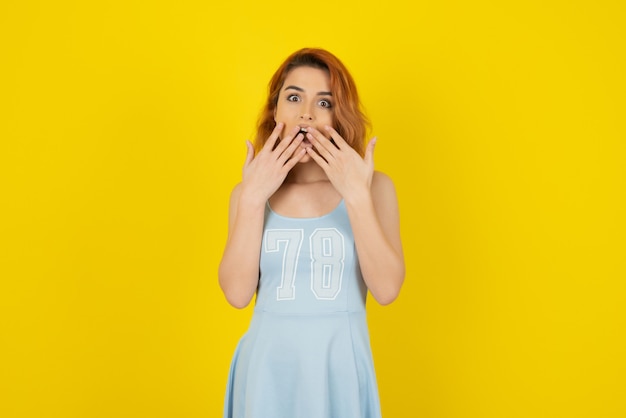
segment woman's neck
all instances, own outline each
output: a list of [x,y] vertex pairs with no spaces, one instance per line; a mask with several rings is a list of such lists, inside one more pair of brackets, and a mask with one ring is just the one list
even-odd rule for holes
[[313,183],[323,181],[328,181],[328,177],[320,166],[313,160],[303,163],[298,163],[291,170],[284,181],[288,183]]

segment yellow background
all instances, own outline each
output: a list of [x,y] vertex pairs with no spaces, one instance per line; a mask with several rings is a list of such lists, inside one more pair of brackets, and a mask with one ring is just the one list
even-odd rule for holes
[[461,1],[303,2],[119,1],[4,1],[0,7],[0,212],[0,417],[219,417],[230,357],[252,311],[229,308],[218,287],[216,273],[225,237],[228,193],[239,178],[245,151],[272,72],[289,53],[303,46],[323,46],[338,55],[353,72],[378,139],[376,165],[395,179],[400,199],[408,275],[400,298],[388,308],[369,303],[370,328],[384,416],[389,417],[467,418],[536,417],[626,417],[625,118],[625,10],[622,1]]

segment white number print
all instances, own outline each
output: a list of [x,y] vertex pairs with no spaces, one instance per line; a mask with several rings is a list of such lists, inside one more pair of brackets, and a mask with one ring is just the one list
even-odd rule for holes
[[284,243],[282,266],[281,284],[277,289],[277,300],[291,300],[295,298],[295,284],[294,284],[297,267],[298,256],[303,240],[303,230],[299,229],[276,229],[272,230],[267,230],[265,236],[265,252],[278,252],[280,244]]
[[334,300],[340,291],[343,273],[344,261],[344,244],[343,235],[335,228],[327,229],[316,229],[310,237],[311,263],[311,288],[316,297],[321,300]]
[[[310,236],[311,278],[311,289],[316,298],[320,300],[334,300],[341,291],[342,280],[344,267],[345,248],[343,235],[336,228],[316,228]],[[264,247],[265,252],[270,253],[282,251],[281,283],[277,288],[277,300],[295,300],[295,282],[298,260],[303,240],[304,231],[300,229],[270,229],[265,232]]]

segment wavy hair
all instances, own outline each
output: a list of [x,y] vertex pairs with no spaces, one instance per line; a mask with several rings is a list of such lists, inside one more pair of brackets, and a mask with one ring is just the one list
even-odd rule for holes
[[275,127],[274,117],[280,91],[288,74],[294,69],[302,66],[316,68],[326,71],[329,76],[330,87],[333,97],[333,127],[349,145],[362,156],[364,155],[364,146],[366,131],[370,124],[362,109],[354,80],[342,62],[335,56],[326,50],[314,48],[305,48],[295,52],[284,61],[273,75],[268,85],[268,95],[266,103],[259,117],[255,142],[255,147],[257,152],[261,149]]

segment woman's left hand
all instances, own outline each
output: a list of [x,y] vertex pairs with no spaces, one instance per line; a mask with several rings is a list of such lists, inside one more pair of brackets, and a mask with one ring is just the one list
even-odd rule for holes
[[330,126],[325,127],[327,135],[331,137],[333,142],[316,129],[309,127],[307,137],[314,147],[306,149],[308,153],[324,171],[335,188],[340,193],[344,199],[349,199],[352,193],[369,193],[374,170],[373,154],[376,138],[369,141],[363,158]]

